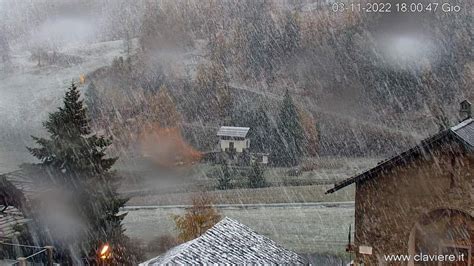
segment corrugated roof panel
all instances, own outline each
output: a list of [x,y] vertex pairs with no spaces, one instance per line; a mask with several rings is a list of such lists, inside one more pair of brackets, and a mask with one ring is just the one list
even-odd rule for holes
[[474,121],[472,118],[462,122],[458,125],[450,129],[459,137],[472,147],[474,147]]
[[248,127],[239,127],[221,126],[217,133],[217,136],[240,137],[245,138],[250,128]]

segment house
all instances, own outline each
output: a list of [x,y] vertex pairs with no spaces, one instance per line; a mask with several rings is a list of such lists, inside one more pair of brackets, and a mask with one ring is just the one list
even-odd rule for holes
[[218,130],[217,135],[219,138],[219,147],[222,152],[230,152],[241,153],[250,147],[250,140],[247,136],[250,128],[246,127],[237,127],[223,126]]
[[223,126],[218,130],[217,135],[219,138],[219,150],[221,154],[225,153],[225,157],[228,162],[232,162],[239,163],[243,165],[248,165],[252,163],[259,163],[267,166],[269,159],[269,153],[261,152],[249,152],[250,148],[249,127],[237,127]]
[[173,248],[164,254],[140,264],[140,266],[163,265],[297,265],[307,263],[304,259],[297,254],[280,246],[272,240],[255,232],[248,227],[236,221],[226,217],[199,237]]
[[[352,184],[356,184],[355,213],[355,243],[351,248],[356,254],[355,265],[474,265],[474,242],[474,122],[472,118],[465,117],[464,121],[433,136],[424,140],[418,145],[379,164],[366,172],[338,183],[325,193],[333,193]],[[392,261],[396,255],[408,256],[401,261]]]

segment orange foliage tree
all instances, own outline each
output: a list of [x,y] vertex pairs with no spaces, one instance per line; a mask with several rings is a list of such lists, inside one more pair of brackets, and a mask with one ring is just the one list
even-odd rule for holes
[[151,124],[143,130],[139,137],[139,143],[142,154],[152,159],[161,166],[172,166],[175,164],[184,164],[188,165],[198,161],[201,159],[201,153],[188,144],[183,138],[179,128],[162,128],[157,125]]
[[209,229],[215,225],[215,224],[221,220],[221,216],[216,209],[212,206],[213,202],[212,198],[207,195],[203,194],[198,196],[197,196],[192,199],[192,206],[182,215],[176,215],[172,218],[174,218],[175,225],[178,232],[178,237],[180,241],[184,242],[189,241],[198,237],[205,233]]
[[149,96],[149,116],[151,116],[151,120],[159,123],[160,127],[165,128],[170,128],[177,127],[182,122],[182,118],[180,113],[179,113],[170,93],[165,86],[161,86],[157,94],[153,94]]
[[307,154],[311,156],[318,156],[319,140],[319,136],[315,120],[311,114],[306,111],[302,108],[298,108],[298,113],[300,120],[304,133],[305,138],[304,140],[305,144],[304,146]]

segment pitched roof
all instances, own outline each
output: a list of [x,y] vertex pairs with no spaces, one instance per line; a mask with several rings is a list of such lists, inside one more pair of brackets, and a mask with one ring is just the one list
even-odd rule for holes
[[361,174],[347,179],[335,184],[333,188],[329,189],[325,194],[332,193],[353,183],[374,177],[382,171],[407,162],[411,159],[417,156],[425,154],[426,151],[434,146],[449,140],[455,140],[461,144],[469,151],[474,151],[474,120],[471,118],[462,122],[455,126],[442,131],[435,135],[424,140],[418,145],[408,150],[380,163],[373,168]]
[[450,129],[452,131],[462,140],[472,147],[470,148],[474,147],[474,121],[472,118],[466,120],[455,126]]
[[285,249],[277,244],[272,240],[253,231],[248,227],[236,221],[226,217],[201,236],[195,239],[180,245],[168,251],[165,254],[140,264],[140,266],[171,264],[186,265],[191,264],[195,265],[210,264],[224,264],[228,265],[233,264],[266,264],[304,264],[305,260],[295,253]]
[[32,203],[36,201],[40,196],[48,192],[50,188],[44,180],[48,174],[43,169],[37,168],[28,168],[31,166],[24,166],[19,170],[3,174],[0,174],[0,181],[5,181],[12,186],[21,193],[21,197],[24,197],[24,203]]
[[1,176],[3,177],[19,190],[23,192],[24,196],[29,200],[30,200],[35,197],[38,192],[39,188],[33,181],[30,176],[25,173],[25,171],[19,170],[16,171],[0,175]]
[[223,136],[236,137],[240,137],[245,138],[250,128],[248,127],[239,127],[221,126],[217,133],[217,136]]

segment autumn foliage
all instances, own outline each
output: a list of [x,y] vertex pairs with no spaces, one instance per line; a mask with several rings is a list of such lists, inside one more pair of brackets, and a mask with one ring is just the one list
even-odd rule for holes
[[140,135],[139,140],[140,149],[143,155],[152,159],[156,163],[161,166],[167,167],[179,164],[189,165],[200,160],[201,158],[201,153],[186,143],[178,127],[162,128],[159,125],[153,124],[144,129]]
[[195,197],[192,200],[192,206],[181,216],[177,215],[173,217],[174,219],[175,225],[178,232],[178,237],[180,241],[185,242],[189,241],[198,237],[205,233],[209,229],[215,225],[221,219],[221,215],[217,211],[212,205],[213,203],[212,198],[207,195],[203,194]]
[[307,154],[311,156],[317,156],[319,147],[319,134],[317,128],[316,122],[312,115],[308,112],[302,108],[298,108],[298,114],[300,121],[301,126],[302,126],[305,138],[304,142],[306,142],[304,146]]

